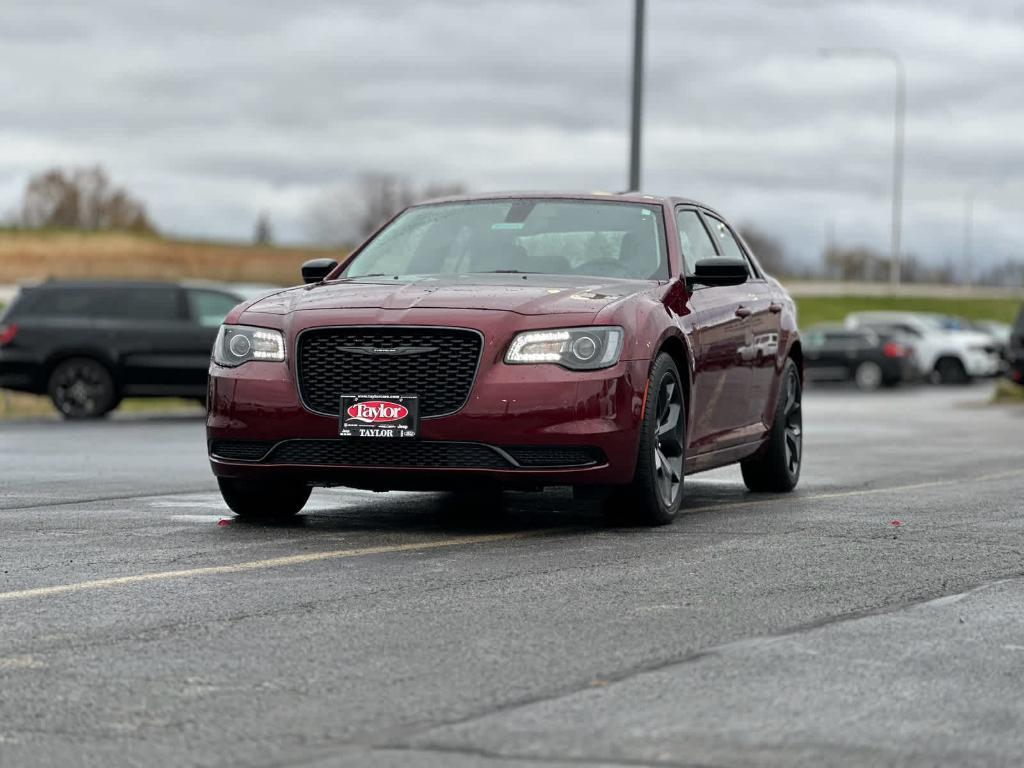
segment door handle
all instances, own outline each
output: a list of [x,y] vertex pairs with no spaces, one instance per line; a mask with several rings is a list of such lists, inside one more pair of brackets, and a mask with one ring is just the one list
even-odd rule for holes
[[769,311],[776,314],[780,313],[782,309],[782,304],[772,302],[769,306]]
[[743,306],[739,306],[735,311],[735,316],[740,318],[744,318],[749,317],[752,313],[751,309]]

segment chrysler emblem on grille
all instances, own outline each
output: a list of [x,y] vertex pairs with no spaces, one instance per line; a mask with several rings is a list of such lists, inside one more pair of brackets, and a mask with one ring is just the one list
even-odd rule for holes
[[437,347],[421,346],[386,347],[364,346],[343,346],[338,348],[340,351],[348,353],[370,355],[387,355],[391,356],[424,354],[437,351]]

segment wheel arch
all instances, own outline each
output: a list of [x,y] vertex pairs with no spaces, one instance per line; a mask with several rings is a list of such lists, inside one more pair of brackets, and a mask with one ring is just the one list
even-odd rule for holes
[[680,334],[674,334],[670,333],[661,340],[656,354],[651,359],[650,365],[652,369],[658,354],[665,353],[669,355],[675,363],[680,374],[684,389],[684,398],[686,405],[686,421],[687,433],[691,424],[692,408],[692,393],[694,362],[693,352],[686,339]]
[[802,348],[802,343],[800,339],[796,339],[792,344],[786,357],[793,359],[798,368],[801,384],[804,382],[804,358]]

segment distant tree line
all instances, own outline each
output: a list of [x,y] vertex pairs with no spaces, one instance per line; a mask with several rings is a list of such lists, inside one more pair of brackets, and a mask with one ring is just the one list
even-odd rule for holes
[[144,204],[125,189],[114,185],[101,166],[67,169],[54,168],[30,177],[25,188],[21,205],[13,218],[16,226],[32,229],[47,229],[52,228],[94,231],[105,230],[120,230],[152,234],[156,230],[148,215]]

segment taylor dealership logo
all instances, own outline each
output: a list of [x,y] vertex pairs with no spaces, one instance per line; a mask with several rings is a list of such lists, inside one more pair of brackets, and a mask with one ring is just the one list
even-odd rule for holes
[[353,404],[346,409],[348,418],[370,424],[397,421],[405,418],[410,413],[406,407],[398,403],[383,401],[366,401]]

